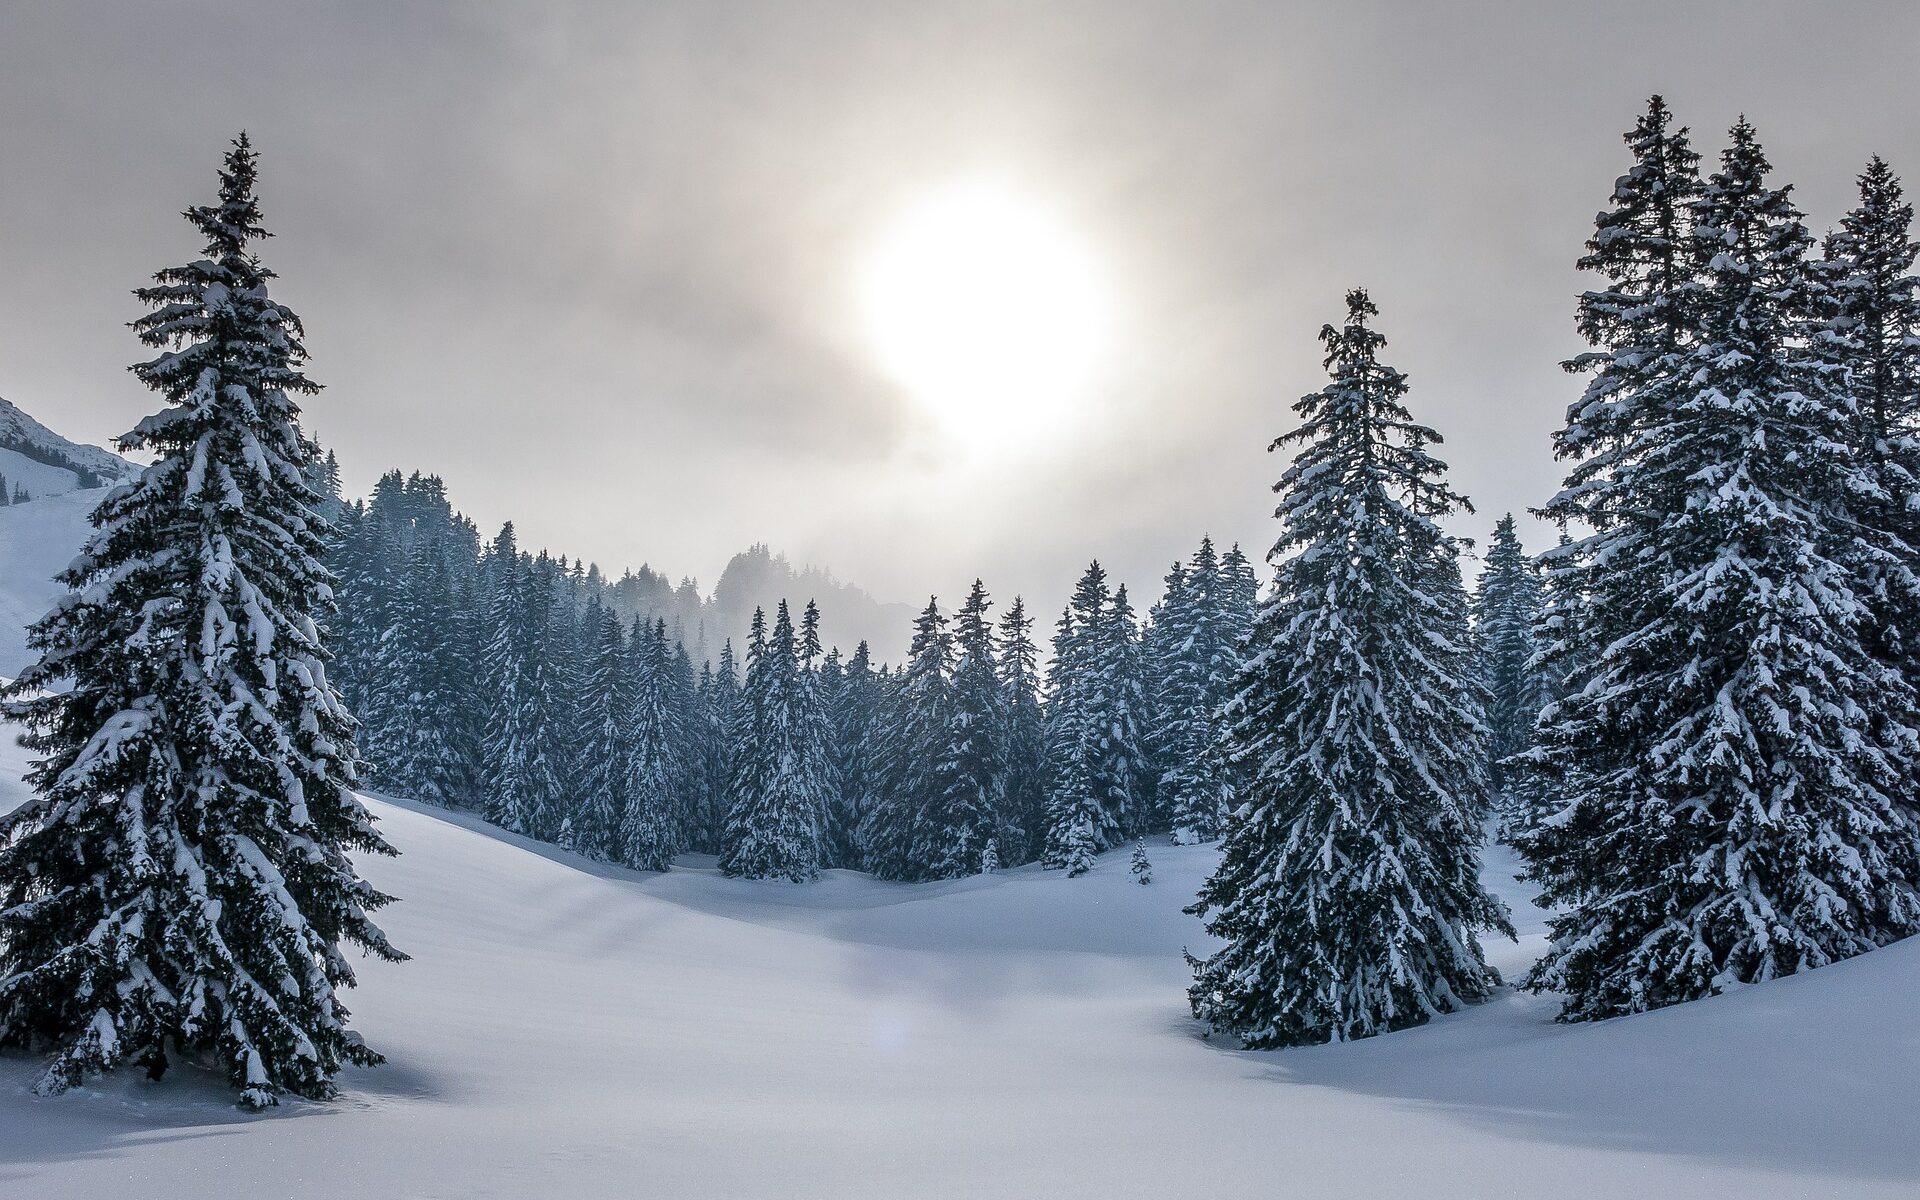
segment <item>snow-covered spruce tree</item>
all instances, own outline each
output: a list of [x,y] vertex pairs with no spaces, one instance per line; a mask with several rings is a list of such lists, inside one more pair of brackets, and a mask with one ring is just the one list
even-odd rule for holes
[[137,481],[112,490],[93,513],[94,533],[61,578],[71,593],[29,632],[39,660],[5,691],[5,712],[27,726],[26,744],[41,755],[28,774],[37,797],[0,820],[0,1045],[58,1047],[39,1089],[54,1093],[131,1059],[157,1078],[175,1055],[224,1073],[250,1109],[274,1104],[279,1093],[326,1098],[342,1065],[381,1061],[346,1026],[340,991],[355,981],[342,942],[391,960],[402,958],[368,916],[390,899],[356,876],[348,852],[393,854],[351,789],[355,778],[354,721],[330,686],[318,623],[331,608],[330,577],[320,561],[326,532],[305,479],[315,448],[299,427],[298,397],[318,390],[304,375],[300,321],[268,296],[269,272],[251,249],[265,233],[255,195],[256,156],[243,134],[225,158],[218,203],[186,212],[207,246],[193,264],[164,270],[135,294],[154,310],[133,326],[157,356],[132,368],[167,404],[121,441],[156,458]]
[[1150,711],[1143,715],[1150,766],[1157,783],[1168,767],[1165,728],[1170,718],[1165,672],[1187,637],[1184,627],[1192,622],[1193,600],[1190,594],[1185,563],[1175,559],[1164,577],[1161,598],[1151,605],[1141,628],[1141,654],[1147,679],[1147,692]]
[[668,739],[668,759],[672,772],[670,790],[673,797],[673,836],[676,852],[691,848],[705,818],[701,788],[702,767],[699,761],[699,725],[698,677],[683,638],[677,632],[670,637],[664,618],[655,617],[654,630],[661,646]]
[[[1555,913],[1552,944],[1528,979],[1532,988],[1565,992],[1564,1020],[1592,1019],[1649,1009],[1828,964],[1920,929],[1913,816],[1895,800],[1914,789],[1916,711],[1910,682],[1862,647],[1858,563],[1875,555],[1847,504],[1871,479],[1848,443],[1847,409],[1825,386],[1800,336],[1812,286],[1805,259],[1810,239],[1785,189],[1767,185],[1768,162],[1744,120],[1699,199],[1688,254],[1698,279],[1658,385],[1618,396],[1631,421],[1610,423],[1608,470],[1596,476],[1582,461],[1550,509],[1595,531],[1574,546],[1596,658],[1579,686],[1543,715],[1540,754],[1555,770],[1567,804],[1518,840]],[[1575,405],[1560,445],[1589,448],[1589,406]],[[1623,352],[1644,372],[1638,344],[1596,357],[1605,376]]]
[[828,710],[831,726],[829,749],[832,785],[828,823],[828,865],[847,869],[868,870],[862,832],[880,789],[880,680],[872,665],[869,645],[863,639],[843,668]]
[[948,806],[960,791],[950,738],[953,638],[935,597],[917,618],[906,664],[893,689],[883,741],[883,784],[864,834],[870,871],[884,879],[927,880],[947,859],[946,839],[961,822],[949,819]]
[[487,643],[481,657],[481,673],[489,706],[482,742],[487,818],[505,829],[537,837],[542,836],[559,787],[554,764],[545,756],[546,740],[541,729],[545,606],[536,600],[545,591],[518,550],[513,527],[509,521],[492,542],[485,564],[489,613]]
[[670,686],[671,658],[663,622],[650,627],[644,620],[634,622],[628,644],[628,671],[633,681],[634,695],[625,791],[626,805],[619,831],[619,861],[638,870],[667,871],[678,851],[678,800],[673,791],[678,774],[671,735]]
[[733,800],[724,830],[720,867],[729,877],[782,878],[804,883],[818,876],[821,853],[820,815],[824,809],[827,783],[822,756],[806,744],[814,729],[805,711],[798,647],[789,609],[782,600],[771,635],[766,632],[764,614],[757,609],[751,633]]
[[1221,604],[1227,627],[1222,641],[1238,655],[1238,651],[1250,637],[1258,605],[1258,583],[1252,565],[1236,542],[1221,559],[1221,573],[1224,591]]
[[1006,719],[988,611],[992,604],[978,579],[956,615],[953,641],[955,656],[946,697],[944,739],[939,751],[941,791],[929,795],[916,817],[913,858],[924,878],[944,879],[979,873],[979,855],[995,836],[1006,783],[1005,749],[1001,740]]
[[584,767],[565,844],[582,855],[604,861],[622,860],[622,833],[631,804],[634,715],[638,700],[638,680],[626,632],[617,613],[597,606],[594,614],[595,636],[588,662],[586,687],[579,718],[584,736],[581,754]]
[[1249,771],[1248,791],[1228,820],[1221,862],[1192,908],[1227,945],[1196,967],[1189,998],[1196,1017],[1257,1049],[1357,1038],[1416,1024],[1486,996],[1499,981],[1480,953],[1478,930],[1512,931],[1504,910],[1479,884],[1478,827],[1467,815],[1480,801],[1445,790],[1470,775],[1433,756],[1436,745],[1475,747],[1480,719],[1470,682],[1443,668],[1452,660],[1441,650],[1465,639],[1463,614],[1428,591],[1438,572],[1433,558],[1456,550],[1432,516],[1461,502],[1442,482],[1444,467],[1424,450],[1438,435],[1412,421],[1404,405],[1405,377],[1376,358],[1384,339],[1366,323],[1377,311],[1363,291],[1349,293],[1347,323],[1322,330],[1332,382],[1294,405],[1303,423],[1272,444],[1299,450],[1275,489],[1280,492],[1277,588],[1260,611],[1229,714],[1229,753]]
[[737,762],[738,732],[742,719],[741,682],[732,644],[729,638],[723,640],[720,655],[703,698],[701,730],[706,761],[705,772],[706,791],[703,830],[695,846],[703,852],[718,854],[722,845],[726,816],[731,807]]
[[1160,647],[1155,668],[1160,684],[1159,727],[1164,765],[1158,792],[1176,845],[1211,841],[1219,836],[1233,790],[1219,752],[1219,710],[1230,694],[1237,657],[1238,624],[1230,610],[1229,588],[1210,538],[1204,538],[1189,563],[1172,571],[1155,626]]
[[1881,553],[1862,562],[1860,589],[1869,609],[1862,636],[1870,652],[1899,668],[1911,682],[1920,676],[1920,570],[1920,291],[1913,269],[1919,246],[1912,239],[1913,210],[1887,163],[1875,156],[1859,179],[1860,202],[1828,239],[1818,278],[1822,283],[1813,348],[1826,386],[1842,394],[1851,411],[1852,442],[1873,486],[1854,497],[1856,515]]
[[1118,586],[1097,622],[1090,724],[1094,734],[1095,796],[1119,832],[1105,848],[1117,847],[1128,836],[1136,836],[1154,824],[1152,767],[1142,724],[1151,708],[1146,692],[1140,632],[1125,584]]
[[1096,562],[1081,579],[1074,598],[1063,610],[1055,625],[1052,659],[1047,676],[1047,723],[1048,773],[1046,826],[1041,861],[1047,869],[1064,869],[1073,877],[1090,870],[1094,857],[1104,846],[1104,830],[1105,814],[1098,801],[1092,776],[1093,740],[1091,725],[1091,642],[1077,617],[1076,608],[1098,614],[1106,603],[1105,575]]
[[804,772],[810,780],[815,806],[814,816],[821,862],[825,861],[827,830],[834,778],[831,750],[834,728],[829,707],[832,698],[822,690],[820,679],[820,663],[823,645],[820,636],[821,613],[815,600],[810,598],[804,610],[796,643],[799,683],[799,748]]
[[591,642],[577,561],[571,568],[563,557],[555,560],[542,550],[532,565],[530,625],[538,639],[536,733],[540,743],[540,757],[551,765],[555,783],[545,810],[537,815],[530,835],[548,842],[565,843],[581,794],[584,730],[578,719],[586,683],[584,666]]
[[999,862],[1018,864],[1038,860],[1044,847],[1047,806],[1047,766],[1046,725],[1039,692],[1038,649],[1031,637],[1032,620],[1027,614],[1022,597],[1016,596],[999,623],[999,666],[1005,716],[1006,780],[996,845]]
[[1502,762],[1530,746],[1533,724],[1547,698],[1540,691],[1540,678],[1532,666],[1535,650],[1534,631],[1541,614],[1542,594],[1538,573],[1521,546],[1512,514],[1505,514],[1496,525],[1473,602],[1473,621],[1483,683],[1487,693],[1488,754],[1487,775],[1496,796],[1506,797],[1507,774]]
[[[1049,805],[1042,865],[1078,875],[1091,868],[1093,856],[1120,843],[1129,779],[1109,773],[1111,737],[1100,722],[1114,713],[1103,673],[1117,664],[1108,642],[1115,629],[1105,569],[1096,561],[1084,572],[1056,627],[1048,683]],[[1128,742],[1125,729],[1119,741]]]
[[1513,794],[1505,836],[1521,847],[1529,830],[1567,811],[1585,757],[1579,745],[1556,743],[1560,701],[1587,685],[1602,645],[1629,626],[1614,623],[1589,590],[1597,542],[1570,540],[1569,526],[1587,526],[1590,507],[1595,529],[1615,524],[1605,505],[1619,505],[1632,495],[1614,481],[1640,427],[1657,427],[1683,387],[1701,288],[1693,233],[1694,207],[1703,187],[1688,129],[1677,127],[1662,97],[1654,95],[1645,114],[1625,136],[1634,163],[1615,183],[1609,208],[1601,213],[1578,267],[1604,276],[1607,286],[1581,295],[1577,328],[1594,349],[1567,361],[1566,370],[1594,376],[1569,410],[1555,452],[1572,461],[1565,491],[1541,512],[1561,525],[1561,545],[1541,556],[1545,608],[1536,636],[1535,670],[1548,694],[1525,758],[1508,764],[1505,783]]
[[1144,839],[1136,839],[1130,861],[1130,871],[1137,883],[1143,885],[1150,884],[1152,880],[1151,864],[1146,851]]
[[395,774],[409,795],[445,806],[462,800],[466,764],[462,757],[461,728],[466,681],[460,671],[456,615],[442,527],[421,527],[413,535],[400,581],[397,620],[388,638],[396,670],[389,685],[403,691],[392,714],[400,731]]

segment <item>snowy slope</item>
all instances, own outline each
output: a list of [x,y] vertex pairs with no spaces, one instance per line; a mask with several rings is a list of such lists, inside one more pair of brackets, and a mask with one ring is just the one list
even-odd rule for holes
[[[1078,881],[1029,869],[947,884],[903,886],[835,872],[813,887],[726,881],[698,861],[662,877],[591,866],[452,815],[384,800],[373,805],[404,857],[367,864],[374,882],[404,897],[383,922],[415,962],[364,966],[354,1019],[391,1063],[348,1073],[342,1100],[243,1117],[224,1088],[179,1072],[158,1087],[128,1076],[50,1101],[28,1095],[34,1062],[0,1058],[0,1194],[52,1199],[83,1196],[1072,1197],[1915,1196],[1917,1188],[1920,943],[1713,1001],[1596,1026],[1554,1027],[1551,1001],[1512,995],[1436,1025],[1352,1045],[1270,1054],[1232,1052],[1200,1040],[1185,1013],[1180,949],[1202,939],[1181,909],[1213,857],[1207,848],[1157,848],[1154,884],[1132,884],[1120,854]],[[22,751],[0,746],[0,808],[18,802]],[[1537,913],[1522,945],[1499,950],[1502,969],[1515,971],[1539,948]]]
[[[373,802],[403,858],[365,864],[373,881],[402,897],[383,922],[415,962],[364,965],[355,1022],[391,1063],[346,1075],[343,1099],[246,1118],[223,1086],[181,1070],[157,1087],[129,1075],[56,1100],[31,1097],[34,1061],[0,1057],[0,1197],[194,1196],[1156,1197],[1915,1196],[1920,1187],[1920,941],[1723,998],[1595,1026],[1555,1027],[1552,1000],[1512,994],[1429,1027],[1351,1045],[1257,1055],[1205,1043],[1185,1013],[1182,946],[1203,947],[1198,922],[1180,912],[1214,859],[1211,849],[1154,847],[1155,883],[1134,885],[1121,853],[1081,880],[1029,869],[938,885],[891,885],[836,871],[812,887],[723,880],[701,859],[660,877],[595,866],[450,814],[398,801]],[[74,555],[98,491],[0,509],[0,676],[25,662],[19,630],[56,596],[49,577]],[[1499,857],[1488,879],[1515,906],[1524,940],[1493,947],[1500,969],[1516,975],[1541,948],[1541,925]],[[23,801],[24,754],[0,726],[0,811]]]
[[26,504],[0,507],[0,677],[15,677],[31,660],[24,643],[25,626],[44,614],[63,590],[52,578],[74,559],[90,530],[88,516],[106,492],[103,488],[38,498]]
[[79,477],[74,471],[35,460],[16,450],[0,445],[0,477],[5,480],[9,497],[21,486],[33,497],[53,496],[73,491],[77,486]]
[[[0,398],[0,472],[10,483],[24,482],[35,498],[65,493],[81,486],[95,486],[125,478],[139,469],[127,460],[100,447],[75,442],[62,437],[4,398]],[[82,481],[82,471],[98,477],[94,481]]]

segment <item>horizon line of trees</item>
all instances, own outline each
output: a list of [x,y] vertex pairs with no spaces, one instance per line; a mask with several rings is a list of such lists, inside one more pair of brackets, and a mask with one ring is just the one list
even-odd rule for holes
[[1018,597],[998,619],[982,582],[951,612],[931,598],[918,616],[905,662],[877,664],[864,640],[849,654],[821,646],[819,608],[754,610],[744,647],[723,638],[716,662],[696,657],[684,628],[644,614],[595,568],[519,548],[511,522],[483,547],[472,523],[453,509],[438,478],[388,472],[365,501],[341,502],[332,456],[316,462],[313,481],[331,515],[339,613],[331,625],[334,681],[355,714],[372,785],[483,813],[505,828],[606,861],[663,871],[680,852],[714,854],[729,875],[809,879],[822,868],[860,869],[895,881],[946,878],[1035,861],[1080,875],[1098,853],[1153,832],[1187,843],[1218,836],[1233,787],[1214,750],[1216,718],[1255,604],[1256,576],[1237,546],[1220,555],[1209,538],[1167,574],[1164,595],[1144,620],[1095,561],[1058,619],[1045,672],[1026,604]]

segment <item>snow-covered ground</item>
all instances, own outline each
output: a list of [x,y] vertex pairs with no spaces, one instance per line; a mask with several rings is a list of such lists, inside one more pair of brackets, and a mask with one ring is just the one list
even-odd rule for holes
[[25,626],[43,615],[64,591],[52,578],[75,558],[90,531],[88,515],[106,493],[103,488],[37,498],[25,504],[0,507],[0,677],[14,677],[33,659],[25,647]]
[[[657,877],[589,864],[455,815],[393,800],[373,803],[403,858],[365,863],[366,874],[402,899],[382,919],[412,963],[367,962],[351,1002],[357,1027],[391,1060],[384,1068],[349,1071],[341,1100],[246,1117],[221,1083],[181,1069],[156,1086],[132,1072],[58,1099],[33,1098],[34,1061],[0,1056],[0,1197],[774,1197],[1521,1197],[1920,1196],[1920,941],[1722,998],[1595,1026],[1554,1026],[1552,1000],[1508,993],[1466,1014],[1364,1043],[1277,1053],[1239,1053],[1201,1039],[1185,1008],[1182,948],[1205,945],[1197,921],[1180,912],[1214,859],[1210,849],[1153,847],[1155,882],[1138,887],[1119,852],[1082,880],[1028,868],[941,885],[893,885],[838,872],[809,887],[723,880],[701,859]],[[0,510],[0,676],[22,663],[19,627],[54,598],[49,576],[73,556],[96,492]],[[1541,920],[1496,854],[1488,878],[1514,907],[1524,938],[1492,948],[1501,970],[1516,975],[1541,948]],[[0,726],[0,810],[20,803],[26,755]]]
[[[355,1023],[391,1060],[384,1068],[349,1071],[341,1100],[246,1117],[219,1083],[179,1071],[157,1086],[133,1073],[54,1100],[29,1095],[34,1062],[0,1058],[0,1195],[41,1198],[113,1196],[438,1197],[1408,1196],[1909,1196],[1920,1190],[1920,943],[1704,1003],[1594,1026],[1555,1027],[1551,1000],[1510,994],[1461,1016],[1364,1043],[1279,1053],[1239,1053],[1202,1040],[1184,1010],[1182,948],[1202,943],[1196,921],[1179,912],[1213,859],[1208,848],[1155,848],[1155,882],[1136,886],[1120,853],[1080,880],[1028,869],[940,885],[891,885],[837,872],[813,887],[726,881],[699,859],[660,877],[590,865],[461,817],[397,801],[373,804],[403,858],[366,864],[374,882],[403,897],[384,922],[414,962],[364,965]],[[1517,971],[1539,949],[1539,916],[1522,909],[1523,942],[1495,950],[1502,970]],[[18,803],[24,753],[0,746],[0,807]],[[1489,875],[1518,902],[1500,858]]]

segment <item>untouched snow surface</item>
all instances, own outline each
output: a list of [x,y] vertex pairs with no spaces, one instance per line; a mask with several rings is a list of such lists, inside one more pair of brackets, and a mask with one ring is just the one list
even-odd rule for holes
[[[26,626],[44,615],[65,590],[52,577],[73,561],[91,531],[88,516],[106,493],[104,488],[37,498],[25,504],[0,507],[0,677],[12,678],[34,659],[25,646]],[[17,781],[18,770],[9,774],[4,783]]]
[[[181,1069],[156,1086],[132,1071],[57,1099],[32,1097],[33,1060],[0,1057],[0,1195],[190,1197],[1070,1197],[1913,1196],[1920,1187],[1919,944],[1905,944],[1812,974],[1645,1016],[1571,1029],[1550,1023],[1553,1001],[1508,993],[1466,1014],[1362,1043],[1277,1053],[1239,1053],[1201,1039],[1184,1009],[1182,949],[1202,936],[1181,909],[1214,859],[1210,848],[1153,847],[1155,882],[1135,885],[1119,851],[1081,880],[1028,868],[941,885],[891,885],[836,871],[812,887],[723,880],[701,859],[663,876],[592,865],[438,810],[379,800],[373,806],[403,857],[365,865],[372,880],[402,897],[383,922],[415,962],[364,965],[354,1021],[390,1064],[346,1073],[342,1099],[246,1117],[215,1080]],[[1501,969],[1515,973],[1540,949],[1538,913],[1520,910],[1523,943],[1496,948]],[[25,756],[8,735],[0,749],[0,807],[19,802]],[[1510,897],[1504,857],[1488,873]]]

